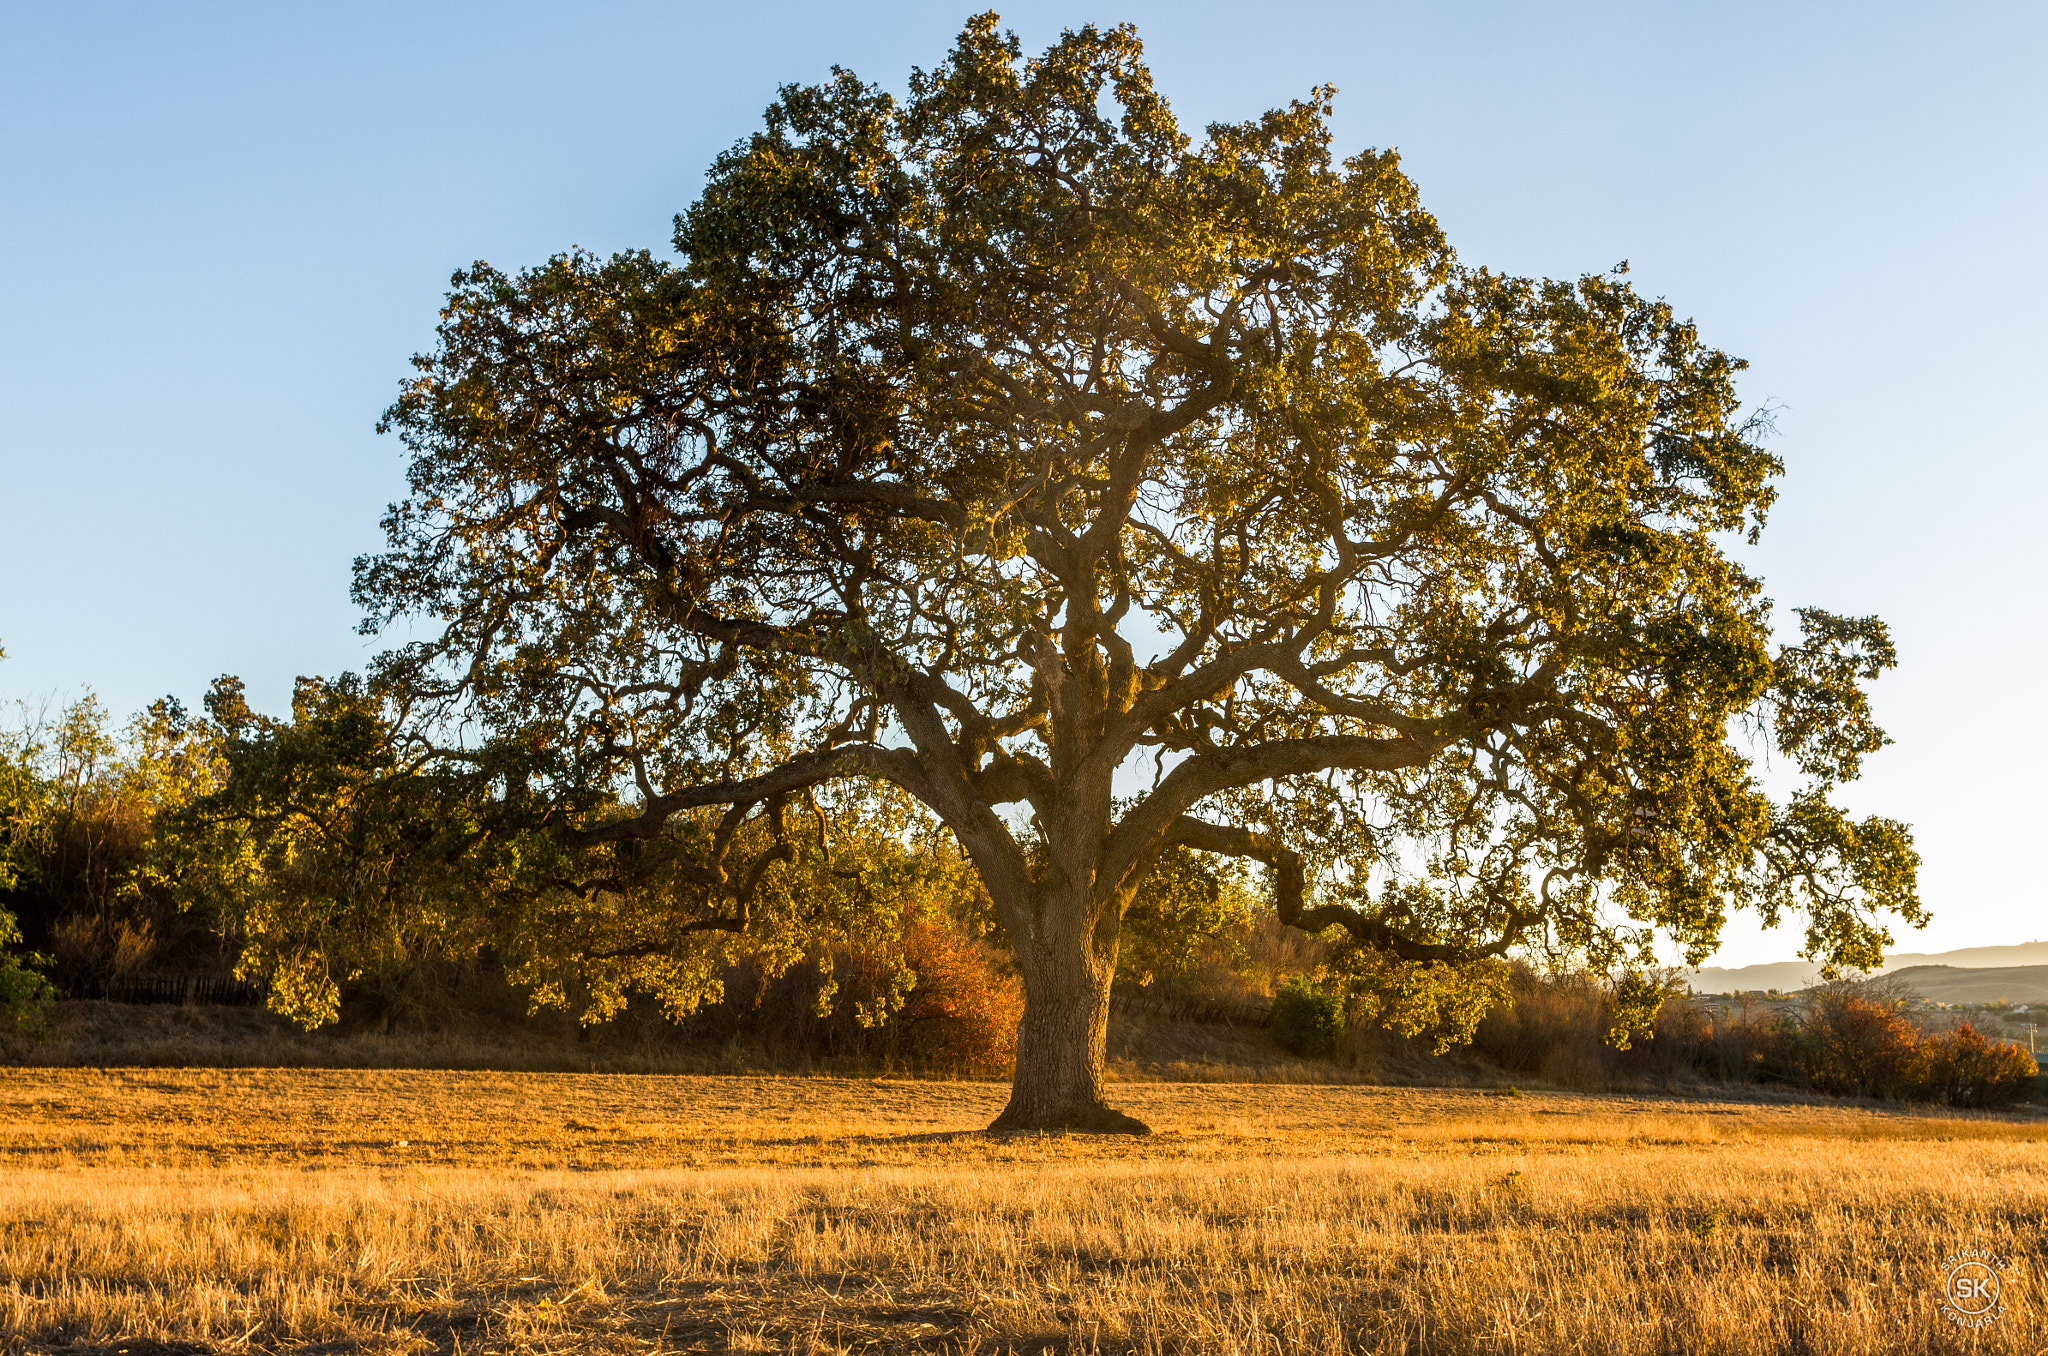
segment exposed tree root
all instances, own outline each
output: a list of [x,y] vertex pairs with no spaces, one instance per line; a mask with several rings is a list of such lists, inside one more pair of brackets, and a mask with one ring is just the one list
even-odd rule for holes
[[1070,1133],[1148,1135],[1152,1132],[1149,1125],[1125,1113],[1098,1102],[1052,1112],[1023,1111],[1014,1103],[988,1127],[991,1133],[1065,1132]]

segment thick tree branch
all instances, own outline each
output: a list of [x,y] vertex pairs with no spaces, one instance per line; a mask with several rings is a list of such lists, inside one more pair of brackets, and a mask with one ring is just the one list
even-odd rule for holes
[[1301,855],[1273,838],[1235,826],[1218,825],[1183,815],[1170,831],[1169,842],[1203,851],[1261,861],[1274,870],[1276,910],[1281,922],[1312,934],[1342,925],[1360,944],[1412,962],[1464,963],[1505,953],[1542,918],[1533,910],[1511,910],[1499,937],[1452,944],[1417,941],[1375,917],[1347,906],[1328,904],[1305,909],[1305,868]]

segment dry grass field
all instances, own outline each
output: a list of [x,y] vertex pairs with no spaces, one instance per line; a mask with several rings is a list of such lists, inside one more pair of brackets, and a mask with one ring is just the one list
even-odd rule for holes
[[[1119,1100],[1159,1128],[1151,1138],[991,1138],[978,1133],[1006,1093],[993,1084],[382,1071],[0,1069],[0,1352],[648,1352],[1753,1353],[2041,1353],[2048,1344],[2048,1115],[1929,1115],[1835,1106],[1354,1087],[1123,1084]],[[1939,1314],[1942,1259],[1965,1246],[2004,1255],[2004,1316],[1980,1331],[1959,1331]]]

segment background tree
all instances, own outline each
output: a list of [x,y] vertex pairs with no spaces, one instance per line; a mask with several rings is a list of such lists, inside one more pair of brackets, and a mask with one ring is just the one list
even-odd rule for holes
[[59,987],[72,996],[90,996],[168,956],[189,960],[211,947],[200,919],[182,920],[155,836],[156,819],[211,789],[216,771],[208,729],[189,720],[176,699],[161,699],[120,727],[114,726],[96,697],[89,693],[54,710],[18,706],[19,719],[0,731],[0,908],[10,916],[0,927],[23,935]]
[[[14,892],[25,866],[33,861],[26,841],[44,790],[25,742],[11,735],[0,739],[0,900]],[[0,1034],[36,1027],[51,997],[49,986],[36,964],[44,958],[18,950],[23,938],[16,915],[0,903]]]
[[[729,919],[751,844],[790,842],[789,806],[848,778],[889,782],[925,805],[963,845],[1014,947],[1027,994],[1006,1127],[1142,1128],[1104,1104],[1102,1050],[1122,920],[1163,855],[1179,848],[1266,863],[1280,916],[1311,931],[1336,926],[1403,964],[1454,968],[1534,943],[1572,948],[1601,968],[1645,959],[1660,927],[1695,961],[1710,953],[1729,907],[1806,912],[1805,950],[1832,965],[1876,962],[1883,910],[1921,921],[1905,828],[1844,817],[1827,797],[1882,742],[1860,685],[1894,661],[1881,623],[1802,610],[1799,640],[1774,650],[1769,602],[1722,545],[1760,530],[1779,466],[1732,387],[1740,365],[1618,274],[1542,283],[1459,264],[1390,152],[1333,157],[1329,89],[1252,121],[1185,135],[1153,88],[1131,29],[1072,31],[1033,61],[985,14],[900,101],[850,75],[782,92],[760,133],[722,157],[674,234],[681,262],[567,255],[514,277],[481,264],[456,276],[436,348],[385,420],[410,448],[411,495],[387,517],[388,552],[358,563],[357,592],[375,625],[405,616],[434,633],[385,659],[431,729],[472,731],[516,794],[571,806],[612,794],[620,813],[576,827],[577,841],[658,844],[702,873],[704,917]],[[1787,755],[1804,785],[1775,804],[1755,779],[1741,729]]]

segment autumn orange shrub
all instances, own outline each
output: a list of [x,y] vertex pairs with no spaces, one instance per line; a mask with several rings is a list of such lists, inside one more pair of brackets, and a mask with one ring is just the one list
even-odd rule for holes
[[1926,1098],[1954,1106],[1983,1108],[2009,1105],[2030,1096],[2038,1077],[2035,1058],[2015,1043],[1989,1039],[1966,1022],[1947,1030],[1934,1032],[1923,1040],[1918,1091]]
[[1022,1015],[1022,987],[991,944],[969,936],[946,919],[909,911],[895,937],[875,937],[820,948],[780,974],[766,974],[750,961],[739,963],[725,978],[726,999],[693,1023],[701,1035],[759,1045],[772,1054],[965,1073],[1007,1073],[1014,1058],[1017,1023]]
[[1776,1061],[1793,1080],[1830,1095],[1909,1098],[1922,1090],[1933,1051],[1924,1047],[1919,1030],[1901,1009],[1900,999],[1863,992],[1862,986],[1838,985],[1815,990],[1801,1015],[1787,1024],[1781,1035]]
[[1665,1002],[1651,1030],[1621,1052],[1601,1039],[1612,1016],[1610,997],[1598,979],[1580,974],[1545,974],[1518,964],[1511,975],[1511,1001],[1487,1013],[1472,1045],[1507,1071],[1532,1075],[1563,1086],[1589,1089],[1691,1080],[1777,1083],[1839,1096],[1935,1102],[1961,1107],[1997,1107],[2026,1099],[2038,1087],[2035,1059],[2017,1045],[1988,1038],[1967,1024],[1925,1033],[1906,1010],[1909,993],[1881,979],[1820,986],[1793,1010],[1745,1000],[1727,1012],[1676,995]]
[[1989,1038],[1967,1023],[1925,1033],[1904,1013],[1902,1000],[1864,985],[1840,984],[1816,990],[1799,1016],[1778,1019],[1759,1043],[1758,1064],[1765,1073],[1830,1094],[1932,1102],[1971,1108],[2003,1107],[2027,1098],[2037,1085],[2036,1060],[2017,1044]]
[[919,921],[906,924],[901,940],[902,954],[916,981],[889,1024],[895,1032],[897,1053],[918,1064],[969,1071],[1003,1073],[1012,1066],[1023,1003],[1021,984],[1013,974],[1004,973],[989,945],[940,924]]

